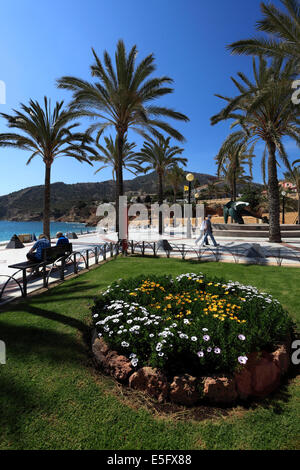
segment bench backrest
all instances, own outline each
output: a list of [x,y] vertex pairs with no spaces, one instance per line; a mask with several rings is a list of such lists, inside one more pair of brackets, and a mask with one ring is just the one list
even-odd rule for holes
[[64,244],[43,249],[43,260],[46,261],[53,261],[53,262],[59,258],[65,255],[66,256],[73,252],[72,251],[72,245],[73,244],[69,243],[68,244]]

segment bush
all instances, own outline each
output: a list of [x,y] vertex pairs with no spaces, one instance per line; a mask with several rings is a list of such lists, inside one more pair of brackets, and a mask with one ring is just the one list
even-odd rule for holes
[[253,286],[244,286],[236,282],[205,278],[202,274],[181,274],[174,279],[169,276],[160,277],[152,276],[141,276],[137,278],[115,282],[96,300],[92,309],[94,323],[99,337],[103,337],[109,347],[129,357],[135,367],[149,366],[162,368],[168,375],[187,372],[196,375],[217,372],[232,372],[241,364],[245,364],[249,353],[255,351],[272,350],[278,342],[284,339],[291,326],[291,321],[279,302],[266,293],[261,293]]

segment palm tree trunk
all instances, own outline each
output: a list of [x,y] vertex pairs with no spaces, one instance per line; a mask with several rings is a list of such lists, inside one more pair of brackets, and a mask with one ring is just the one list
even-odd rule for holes
[[298,223],[300,226],[300,186],[297,190],[298,194]]
[[116,191],[115,196],[116,208],[115,206],[116,214],[116,231],[118,235],[118,241],[119,239],[119,197],[123,195],[123,154],[124,134],[122,133],[118,133],[118,158],[116,170]]
[[[158,172],[158,202],[160,206],[163,204],[163,176],[161,172]],[[159,234],[162,234],[163,232],[163,216],[162,211],[159,211]]]
[[233,200],[235,203],[237,196],[236,181],[236,175],[234,171],[233,176]]
[[50,191],[51,169],[51,165],[47,164],[45,166],[45,175],[44,196],[44,200],[43,221],[43,232],[49,239],[50,241]]
[[280,208],[279,187],[277,174],[276,159],[276,147],[273,141],[267,143],[269,155],[268,160],[268,188],[269,210],[269,242],[281,243],[280,220]]

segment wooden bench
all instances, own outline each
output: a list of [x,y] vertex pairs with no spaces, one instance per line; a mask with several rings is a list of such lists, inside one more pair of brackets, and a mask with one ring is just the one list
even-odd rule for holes
[[44,248],[42,252],[42,261],[27,261],[15,264],[8,266],[10,268],[20,270],[22,271],[23,287],[23,296],[26,297],[27,293],[27,269],[36,269],[42,266],[43,272],[43,285],[45,288],[47,284],[46,279],[46,266],[53,263],[59,259],[61,259],[61,279],[63,279],[63,271],[65,267],[65,259],[73,252],[72,244],[69,243],[51,247]]

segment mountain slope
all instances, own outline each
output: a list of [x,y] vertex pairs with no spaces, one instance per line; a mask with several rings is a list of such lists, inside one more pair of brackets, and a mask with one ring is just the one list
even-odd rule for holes
[[[72,219],[72,221],[80,220],[85,221],[93,212],[96,203],[113,200],[115,187],[113,179],[104,182],[90,183],[66,184],[61,182],[51,184],[51,217],[56,220],[70,220],[69,217],[75,217],[78,212],[79,219]],[[42,220],[44,186],[40,185],[26,188],[4,196],[0,196],[0,220],[18,220],[22,221],[31,220]],[[146,175],[139,176],[132,179],[124,181],[125,193],[146,194],[156,194],[157,190],[157,177],[155,171]],[[215,176],[198,173],[193,173],[201,186],[209,181],[217,180]]]

